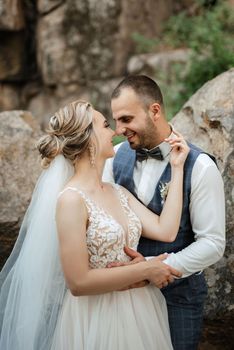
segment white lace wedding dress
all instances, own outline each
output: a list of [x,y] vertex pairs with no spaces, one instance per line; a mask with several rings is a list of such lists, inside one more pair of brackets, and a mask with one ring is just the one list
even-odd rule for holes
[[[96,295],[75,297],[67,290],[56,328],[52,346],[52,350],[165,350],[172,349],[169,330],[166,304],[164,298],[159,289],[151,285],[145,287]],[[78,191],[86,203],[89,217],[89,223],[87,231],[87,240],[90,268],[104,268],[108,263],[116,261],[127,261],[128,259],[123,249],[126,244],[136,250],[141,231],[141,224],[138,218],[129,207],[127,198],[119,186],[115,185],[123,209],[128,219],[128,232],[125,233],[123,227],[112,217],[90,199],[83,192]],[[74,187],[68,189],[77,191]]]

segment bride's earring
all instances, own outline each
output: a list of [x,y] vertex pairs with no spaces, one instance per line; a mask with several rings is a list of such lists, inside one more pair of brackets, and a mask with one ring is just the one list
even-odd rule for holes
[[88,146],[89,153],[90,163],[93,168],[95,165],[95,152],[96,154],[95,150],[95,146],[92,144]]

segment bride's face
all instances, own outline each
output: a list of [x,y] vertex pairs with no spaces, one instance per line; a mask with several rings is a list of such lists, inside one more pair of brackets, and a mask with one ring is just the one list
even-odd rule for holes
[[97,138],[98,146],[98,152],[102,157],[106,159],[114,156],[115,152],[114,153],[113,142],[113,137],[115,133],[110,127],[109,123],[107,121],[101,113],[95,110],[94,111],[94,118],[93,125],[95,133]]

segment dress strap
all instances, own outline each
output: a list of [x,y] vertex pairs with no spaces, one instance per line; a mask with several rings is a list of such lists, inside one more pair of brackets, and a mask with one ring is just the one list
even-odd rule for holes
[[84,201],[88,211],[90,213],[93,206],[93,203],[82,190],[80,190],[74,187],[66,187],[64,190],[59,193],[58,198],[65,192],[69,190],[76,192],[82,197]]
[[113,184],[114,187],[117,191],[119,196],[120,202],[125,211],[126,212],[128,213],[130,209],[128,201],[128,197],[127,196],[122,189],[120,185],[116,184]]
[[80,192],[77,188],[73,187],[66,187],[64,190],[59,193],[58,197],[59,197],[65,192],[68,190],[71,190],[79,193]]

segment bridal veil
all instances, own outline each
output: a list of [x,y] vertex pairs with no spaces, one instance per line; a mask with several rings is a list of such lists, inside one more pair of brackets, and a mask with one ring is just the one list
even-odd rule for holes
[[74,169],[70,161],[66,160],[63,155],[57,155],[47,169],[43,171],[37,183],[33,193],[32,199],[23,221],[16,244],[0,275],[0,349],[9,350],[49,350],[59,310],[62,303],[66,287],[60,263],[55,216],[57,198],[59,193],[73,174]]

